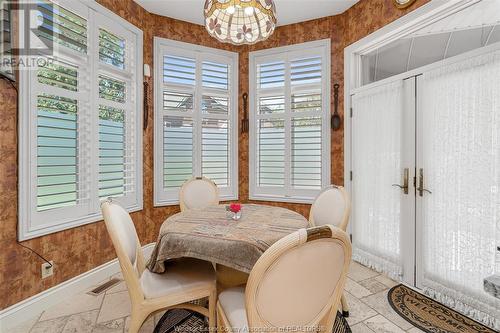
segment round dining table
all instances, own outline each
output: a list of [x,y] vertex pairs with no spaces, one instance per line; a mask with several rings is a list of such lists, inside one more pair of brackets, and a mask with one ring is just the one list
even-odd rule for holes
[[233,220],[225,205],[216,205],[198,210],[194,209],[181,212],[167,218],[161,226],[157,242],[147,266],[150,271],[157,273],[168,272],[168,262],[172,260],[187,257],[209,261],[216,264],[217,281],[220,286],[227,287],[238,285],[245,282],[255,263],[266,250],[274,243],[283,237],[299,229],[308,227],[309,223],[305,217],[298,213],[284,208],[264,205],[244,204],[241,210],[241,219]]

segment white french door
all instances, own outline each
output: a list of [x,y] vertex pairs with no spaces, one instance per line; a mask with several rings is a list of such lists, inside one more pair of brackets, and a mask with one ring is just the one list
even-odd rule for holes
[[494,274],[500,274],[500,253],[496,250],[500,243],[500,45],[442,62],[416,76],[403,79],[399,77],[371,88],[358,89],[352,97],[353,114],[352,123],[352,194],[353,208],[352,223],[354,258],[359,261],[423,291],[435,299],[495,328],[500,328],[500,301],[483,291],[483,279]]
[[353,172],[352,195],[353,201],[352,218],[353,222],[352,226],[355,260],[387,274],[394,279],[406,281],[413,284],[414,237],[410,236],[414,227],[414,211],[415,201],[414,190],[411,184],[414,174],[415,156],[414,152],[415,114],[415,79],[397,80],[355,94],[352,99],[353,110],[352,127],[352,164]]
[[439,301],[452,305],[479,319],[485,314],[492,314],[500,325],[500,301],[483,291],[483,279],[496,273],[500,275],[500,263],[496,248],[500,241],[500,52],[496,50],[475,56],[425,72],[418,80],[419,107],[418,116],[417,172],[422,173],[423,191],[417,191],[417,233],[420,239],[418,246],[417,285]]

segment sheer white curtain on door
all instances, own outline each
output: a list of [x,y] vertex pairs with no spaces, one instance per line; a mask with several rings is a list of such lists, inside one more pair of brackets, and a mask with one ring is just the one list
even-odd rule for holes
[[353,202],[353,259],[378,271],[384,273],[397,280],[401,278],[402,266],[400,239],[401,189],[391,186],[395,183],[401,183],[402,118],[403,104],[403,84],[401,80],[359,92],[355,94],[352,99],[354,114],[352,122],[352,144],[353,186],[352,190]]
[[483,291],[483,278],[500,273],[500,257],[496,249],[500,241],[500,51],[495,51],[425,73],[423,78],[422,113],[422,166],[424,170],[426,186],[433,194],[424,194],[421,209],[422,219],[423,279],[421,283],[428,295],[496,329],[500,329],[500,301]]

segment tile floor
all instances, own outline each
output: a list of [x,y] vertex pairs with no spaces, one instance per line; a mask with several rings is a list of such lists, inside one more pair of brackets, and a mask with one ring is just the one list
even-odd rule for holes
[[[45,311],[40,315],[26,322],[12,330],[8,333],[126,333],[128,329],[130,309],[129,299],[125,284],[122,282],[98,297],[82,293],[70,300],[57,305]],[[422,331],[414,327],[396,314],[390,306],[387,300],[387,291],[397,283],[357,263],[353,263],[349,273],[349,277],[346,287],[346,294],[350,307],[350,316],[348,320],[353,333],[397,333],[402,332],[417,333]],[[162,312],[148,319],[140,330],[144,333],[152,333],[156,322],[161,318]]]

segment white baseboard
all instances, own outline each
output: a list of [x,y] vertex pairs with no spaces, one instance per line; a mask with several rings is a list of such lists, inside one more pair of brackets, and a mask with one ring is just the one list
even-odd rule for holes
[[[31,319],[52,306],[57,304],[69,298],[94,286],[114,274],[120,272],[120,267],[117,259],[113,260],[73,278],[13,305],[1,311],[0,312],[0,333],[6,332],[10,329],[19,325],[26,321]],[[153,250],[155,243],[143,246],[144,257],[148,260]]]

